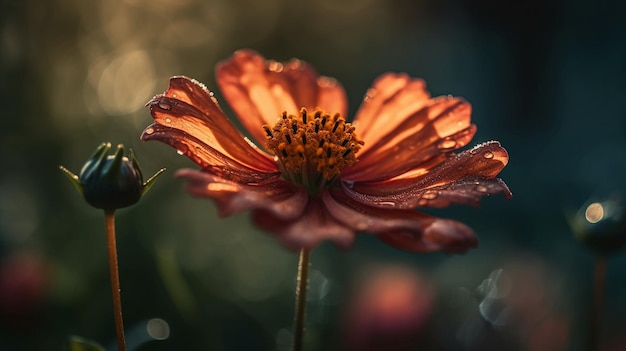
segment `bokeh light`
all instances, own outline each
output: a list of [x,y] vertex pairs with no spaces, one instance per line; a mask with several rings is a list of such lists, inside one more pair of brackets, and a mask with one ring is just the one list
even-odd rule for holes
[[600,203],[595,202],[591,204],[585,209],[585,219],[590,223],[596,223],[600,221],[604,218],[604,208],[602,204]]
[[146,326],[146,330],[149,336],[156,340],[164,340],[168,338],[170,334],[170,329],[169,325],[164,319],[154,318],[149,320]]

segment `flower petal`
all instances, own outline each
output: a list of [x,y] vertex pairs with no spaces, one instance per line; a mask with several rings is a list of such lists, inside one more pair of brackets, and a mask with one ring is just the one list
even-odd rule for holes
[[219,64],[216,70],[217,81],[223,94],[239,117],[242,123],[251,135],[258,141],[264,143],[266,139],[262,126],[266,124],[272,126],[284,111],[290,114],[297,114],[302,106],[311,109],[320,108],[332,114],[337,112],[345,116],[347,109],[347,100],[344,89],[336,80],[326,77],[319,77],[313,68],[306,63],[296,59],[283,63],[272,61],[267,61],[259,54],[251,50],[239,50],[231,58]]
[[387,181],[372,183],[359,183],[343,182],[343,189],[352,199],[369,206],[405,209],[419,207],[445,207],[452,203],[460,203],[477,205],[481,197],[502,192],[506,198],[511,198],[511,192],[503,181],[494,178],[504,167],[508,162],[508,155],[506,151],[498,142],[492,141],[478,146],[454,156],[415,178],[400,178]]
[[470,228],[462,223],[452,220],[437,218],[419,237],[415,233],[407,232],[388,232],[378,235],[378,238],[390,245],[399,249],[415,252],[427,252],[442,251],[446,253],[464,253],[470,248],[475,248],[478,244],[478,239]]
[[355,181],[377,181],[392,178],[416,167],[439,154],[453,151],[466,145],[473,138],[477,128],[471,124],[471,105],[460,98],[443,97],[430,100],[428,105],[407,118],[372,145],[370,140],[365,140],[365,144],[371,146],[365,152],[358,155],[359,161],[356,165],[345,171],[343,177]]
[[299,250],[303,248],[313,248],[320,244],[323,240],[331,240],[338,246],[345,249],[349,248],[353,244],[355,237],[354,230],[347,227],[330,215],[319,198],[310,198],[308,204],[301,217],[294,220],[285,220],[265,210],[259,210],[253,211],[253,221],[258,227],[271,233],[287,247],[293,250]]
[[[193,160],[204,167],[208,164],[213,165],[227,163],[243,165],[247,168],[263,172],[277,172],[277,167],[273,159],[244,138],[241,134],[222,112],[212,94],[200,83],[186,77],[179,76],[171,78],[169,87],[165,93],[154,97],[148,104],[155,123],[147,127],[142,135],[142,140],[159,140],[175,147],[180,151],[185,153]],[[225,161],[217,162],[215,158],[221,158]],[[202,150],[195,150],[198,146]]]
[[363,101],[354,119],[353,123],[359,136],[366,142],[361,151],[363,153],[385,135],[394,129],[408,118],[424,107],[428,102],[430,95],[423,80],[411,78],[407,74],[387,73],[376,79],[371,87],[367,92]]
[[450,253],[459,253],[464,252],[468,249],[477,245],[478,241],[472,230],[461,223],[450,220],[434,217],[411,210],[394,210],[377,208],[364,205],[349,198],[340,191],[323,194],[323,201],[329,212],[339,221],[356,231],[370,232],[376,235],[382,240],[399,249],[416,252],[425,252],[442,251]]
[[220,216],[227,216],[247,210],[255,210],[262,209],[276,218],[283,220],[293,220],[301,217],[307,204],[308,194],[301,188],[295,187],[291,184],[282,180],[278,174],[273,178],[265,180],[262,184],[254,185],[248,185],[228,180],[206,171],[198,171],[190,169],[183,169],[176,172],[177,177],[185,178],[189,181],[185,189],[194,196],[211,198],[217,203]]
[[[222,169],[228,172],[240,174],[248,174],[246,173],[258,174],[259,171],[251,168],[233,159],[185,132],[180,130],[171,128],[158,124],[153,124],[144,131],[142,138],[144,141],[151,140],[157,140],[165,143],[178,150],[178,152],[185,155],[197,164],[204,168]],[[263,174],[273,175],[276,171],[272,172],[268,169]]]

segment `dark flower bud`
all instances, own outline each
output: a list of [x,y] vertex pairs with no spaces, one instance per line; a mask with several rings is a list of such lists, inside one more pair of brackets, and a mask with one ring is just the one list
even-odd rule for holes
[[131,148],[129,157],[124,156],[124,146],[119,144],[116,151],[112,156],[107,154],[111,147],[111,143],[102,143],[81,169],[80,175],[77,176],[62,166],[59,167],[91,206],[109,211],[130,206],[138,202],[141,196],[145,194],[154,183],[157,177],[164,172],[164,167],[144,183],[142,173]]
[[589,201],[580,208],[570,224],[576,237],[593,250],[601,254],[609,254],[620,250],[626,242],[626,210],[625,205],[622,199],[616,196],[600,198]]

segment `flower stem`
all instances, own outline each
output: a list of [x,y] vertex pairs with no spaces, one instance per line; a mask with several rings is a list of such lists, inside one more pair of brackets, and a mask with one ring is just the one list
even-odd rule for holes
[[592,351],[597,350],[599,345],[599,336],[601,329],[601,322],[604,297],[605,283],[607,264],[606,256],[602,254],[598,254],[596,257],[594,270],[593,285],[593,297],[589,325],[588,345],[587,350]]
[[117,251],[116,246],[115,221],[114,211],[105,211],[105,219],[107,239],[109,260],[110,274],[112,294],[113,306],[117,340],[119,351],[126,351],[126,345],[125,341],[122,314],[120,290],[120,285],[118,269]]
[[305,327],[306,301],[306,297],[308,286],[308,276],[310,261],[310,249],[302,249],[300,252],[300,257],[298,267],[296,293],[295,318],[294,323],[294,328],[293,351],[300,351],[302,350]]

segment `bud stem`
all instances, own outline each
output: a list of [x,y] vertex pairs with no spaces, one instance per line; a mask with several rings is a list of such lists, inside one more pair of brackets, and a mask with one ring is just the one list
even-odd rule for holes
[[293,351],[300,351],[302,350],[305,327],[306,303],[306,297],[308,286],[308,274],[310,262],[310,249],[302,249],[300,252],[300,257],[298,267],[296,293],[296,298],[295,315],[294,328]]
[[602,321],[602,311],[603,307],[607,261],[606,255],[602,254],[597,254],[595,262],[593,282],[593,297],[591,309],[591,317],[589,323],[588,345],[587,350],[594,351],[599,349],[599,345]]
[[109,260],[110,274],[115,325],[118,347],[118,351],[126,351],[126,347],[122,315],[119,274],[118,271],[118,264],[116,244],[115,221],[114,211],[105,211],[105,219],[107,239]]

